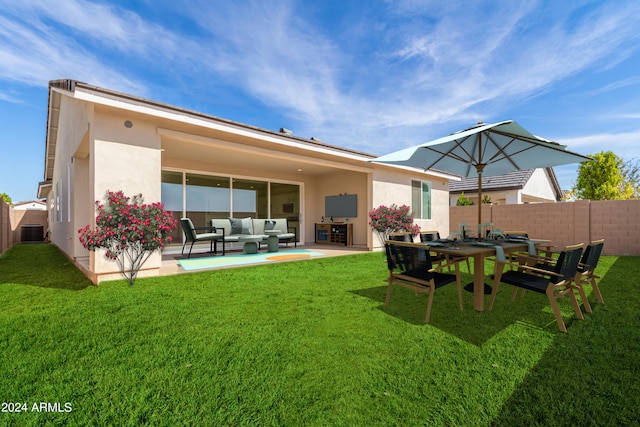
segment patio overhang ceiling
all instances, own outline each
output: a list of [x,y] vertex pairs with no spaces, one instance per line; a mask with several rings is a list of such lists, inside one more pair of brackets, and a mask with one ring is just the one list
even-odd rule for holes
[[321,153],[301,150],[294,152],[279,150],[260,145],[260,141],[254,141],[248,140],[243,142],[223,140],[218,138],[193,134],[169,129],[159,128],[158,133],[162,139],[163,156],[193,161],[230,165],[239,165],[243,167],[266,171],[276,171],[280,173],[302,173],[306,175],[323,175],[333,173],[339,170],[345,170],[366,173],[370,173],[373,169],[363,160],[359,161],[336,161]]

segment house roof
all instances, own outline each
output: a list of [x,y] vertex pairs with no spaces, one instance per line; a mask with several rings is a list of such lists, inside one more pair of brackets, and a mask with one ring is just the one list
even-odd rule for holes
[[[278,131],[269,130],[202,113],[99,87],[71,79],[61,79],[49,81],[49,100],[46,135],[44,179],[39,185],[38,195],[43,198],[51,188],[54,168],[56,147],[58,136],[59,111],[62,97],[66,95],[81,100],[110,106],[153,116],[157,116],[216,129],[222,129],[226,132],[247,135],[258,140],[267,141],[288,151],[293,147],[310,152],[321,153],[353,163],[365,162],[367,169],[381,166],[368,162],[379,156],[325,143],[315,138],[304,138],[294,135],[286,129],[282,128]],[[434,171],[427,171],[431,175],[451,177]]]
[[[482,179],[482,187],[483,191],[498,191],[523,189],[526,184],[531,177],[535,169],[527,169],[511,172],[503,175],[484,177]],[[477,192],[478,188],[478,181],[476,176],[471,178],[464,178],[460,181],[449,181],[449,190],[451,194],[458,194],[464,192]],[[550,181],[557,200],[561,200],[562,194],[554,169],[550,167],[544,169]]]

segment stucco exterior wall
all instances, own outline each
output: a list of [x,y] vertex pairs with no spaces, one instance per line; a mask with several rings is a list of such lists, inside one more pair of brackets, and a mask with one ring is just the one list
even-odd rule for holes
[[[368,222],[368,211],[376,208],[381,205],[412,205],[412,197],[411,180],[419,180],[431,182],[431,219],[416,219],[415,223],[419,225],[422,230],[437,230],[442,234],[446,235],[449,227],[449,193],[446,179],[426,174],[420,177],[412,174],[387,170],[377,170],[373,173],[372,194],[372,203],[367,212],[367,224]],[[372,244],[374,248],[383,246],[376,235],[372,233],[373,239]]]
[[[313,200],[314,209],[309,212],[312,216],[306,225],[305,230],[309,241],[314,242],[315,224],[321,222],[321,218],[324,214],[326,196],[335,196],[341,194],[355,194],[358,196],[357,201],[357,217],[349,218],[349,223],[353,223],[353,242],[354,246],[367,247],[369,229],[367,219],[368,210],[367,206],[368,194],[368,175],[364,173],[345,171],[339,171],[333,174],[323,176],[318,178],[318,183],[313,193],[309,192],[307,197]],[[334,222],[344,222],[346,218],[334,218]],[[324,219],[329,222],[329,217]]]
[[555,194],[553,190],[553,187],[545,170],[540,168],[534,170],[534,171],[522,190],[523,198],[523,202],[548,201],[555,201]]
[[[160,138],[153,124],[142,120],[130,120],[132,126],[126,127],[124,122],[130,119],[125,116],[99,112],[94,117],[90,154],[90,175],[93,179],[89,192],[93,201],[104,201],[107,192],[121,190],[128,196],[142,193],[145,203],[161,202],[161,153]],[[106,278],[118,277],[119,271],[116,263],[105,259],[101,251],[91,255],[92,270]],[[143,277],[148,274],[157,275],[157,270],[161,265],[161,254],[156,252],[148,259],[138,277]],[[93,205],[91,211],[91,223],[95,224],[95,213]]]
[[78,256],[74,247],[74,240],[77,236],[76,218],[72,215],[74,208],[74,193],[77,179],[74,175],[74,157],[77,150],[90,132],[89,125],[93,116],[93,107],[88,103],[63,96],[61,101],[60,116],[55,156],[56,162],[52,180],[52,189],[47,197],[49,204],[54,208],[50,210],[49,221],[50,237],[53,244],[57,246],[71,258]]

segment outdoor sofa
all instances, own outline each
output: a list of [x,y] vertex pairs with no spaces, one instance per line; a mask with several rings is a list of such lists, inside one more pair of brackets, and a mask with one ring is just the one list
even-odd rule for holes
[[280,234],[277,235],[279,242],[284,242],[288,245],[292,240],[297,248],[297,228],[288,226],[287,218],[265,219],[252,218],[248,217],[247,218],[211,219],[211,227],[214,228],[216,233],[224,231],[224,243],[235,242],[239,242],[240,236],[247,235],[263,236],[261,243],[267,243],[268,235],[265,234],[265,230],[280,230]]

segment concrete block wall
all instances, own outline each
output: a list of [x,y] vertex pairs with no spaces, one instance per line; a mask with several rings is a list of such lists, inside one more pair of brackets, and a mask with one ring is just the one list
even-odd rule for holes
[[29,225],[42,225],[45,233],[47,229],[48,219],[48,211],[25,210],[27,211],[13,209],[13,207],[0,199],[0,255],[9,249],[12,245],[21,241],[22,226]]
[[608,246],[616,248],[616,254],[631,254],[636,255],[640,254],[640,216],[640,201],[634,200],[628,200],[624,201],[597,201],[591,202],[591,220],[592,224],[591,235],[593,240],[605,238],[605,254]]
[[11,225],[11,209],[10,205],[6,203],[3,199],[0,199],[0,254],[4,253],[13,243],[13,233]]
[[[495,227],[505,230],[518,230],[527,231],[532,238],[546,239],[551,241],[553,245],[559,247],[582,242],[586,244],[593,240],[605,238],[604,255],[640,255],[640,200],[610,201],[594,201],[582,200],[574,202],[531,204],[509,205],[483,205],[482,222],[493,222]],[[457,230],[459,223],[464,222],[475,225],[477,221],[477,206],[450,207],[450,231]]]

